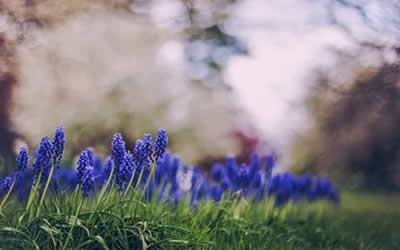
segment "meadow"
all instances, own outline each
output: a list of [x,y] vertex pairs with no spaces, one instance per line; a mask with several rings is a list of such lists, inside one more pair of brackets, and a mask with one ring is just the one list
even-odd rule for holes
[[168,138],[166,130],[160,129],[153,142],[152,135],[146,133],[143,139],[138,139],[131,152],[127,148],[121,134],[116,134],[112,141],[112,155],[103,161],[90,147],[82,151],[77,162],[71,166],[68,159],[62,159],[66,139],[63,128],[58,127],[52,140],[45,136],[37,149],[31,165],[27,147],[22,147],[18,156],[14,172],[1,181],[0,226],[0,248],[5,249],[248,249],[399,249],[398,226],[400,219],[399,198],[395,195],[346,192],[339,193],[338,189],[325,177],[318,177],[307,174],[297,176],[288,172],[274,172],[275,158],[273,154],[263,157],[253,153],[250,163],[237,163],[234,156],[228,156],[226,162],[216,164],[209,173],[199,168],[188,168],[178,156],[167,152]]

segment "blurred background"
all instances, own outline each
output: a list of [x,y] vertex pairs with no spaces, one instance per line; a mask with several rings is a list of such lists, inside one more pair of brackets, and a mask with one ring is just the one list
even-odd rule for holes
[[113,133],[122,132],[131,149],[136,138],[164,126],[170,134],[170,151],[179,153],[186,163],[207,168],[215,162],[223,160],[227,153],[236,153],[245,161],[251,152],[274,152],[278,159],[279,169],[290,169],[298,173],[309,171],[316,174],[331,176],[344,187],[392,191],[400,188],[400,112],[400,2],[392,0],[165,0],[0,0],[0,154],[3,173],[11,170],[17,148],[22,144],[29,144],[32,153],[43,136],[52,134],[57,125],[64,125],[67,135],[67,158],[72,158],[89,145],[102,155],[108,154]]

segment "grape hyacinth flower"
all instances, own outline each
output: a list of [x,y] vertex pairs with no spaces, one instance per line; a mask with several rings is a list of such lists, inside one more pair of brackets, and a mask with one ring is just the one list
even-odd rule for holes
[[245,195],[250,184],[250,179],[249,170],[246,164],[244,162],[239,169],[239,185],[242,191],[241,190],[241,195]]
[[1,194],[5,194],[9,191],[11,187],[13,182],[13,178],[9,176],[8,176],[2,181],[1,190]]
[[[319,199],[327,199],[335,203],[339,202],[340,197],[337,189],[333,186],[328,178],[315,178],[310,174],[296,176],[287,172],[273,176],[272,174],[276,159],[275,154],[271,154],[263,158],[264,169],[258,154],[253,153],[249,164],[243,163],[239,165],[233,155],[228,156],[225,164],[216,163],[209,173],[202,172],[197,166],[191,169],[181,163],[179,156],[171,156],[167,150],[168,142],[168,137],[165,129],[159,129],[154,142],[151,134],[145,134],[143,138],[136,141],[133,155],[125,147],[125,143],[120,133],[115,134],[112,141],[112,155],[105,160],[104,165],[101,157],[94,154],[93,148],[89,147],[82,151],[76,164],[76,168],[70,169],[66,168],[55,171],[51,181],[48,175],[54,171],[51,167],[59,167],[64,149],[65,143],[64,128],[57,127],[52,143],[47,136],[42,139],[36,153],[32,168],[27,170],[29,163],[28,151],[26,147],[21,148],[17,158],[17,164],[14,174],[0,181],[0,194],[8,193],[7,198],[16,187],[15,195],[22,200],[26,200],[33,183],[41,176],[37,184],[41,184],[47,180],[49,184],[45,186],[44,195],[49,188],[57,193],[62,192],[72,192],[79,183],[82,195],[86,197],[93,193],[95,185],[101,190],[107,180],[115,181],[119,190],[123,191],[132,180],[132,185],[139,186],[146,200],[150,200],[156,187],[160,201],[178,204],[186,192],[190,192],[190,204],[195,210],[200,200],[209,199],[218,202],[232,192],[237,192],[242,197],[246,197],[255,202],[262,200],[268,195],[274,195],[276,206],[281,206],[289,202],[305,199],[312,201]],[[152,163],[155,163],[154,176],[150,177]],[[138,178],[142,175],[140,183]],[[112,187],[108,185],[107,190]]]
[[145,134],[143,140],[143,142],[141,148],[141,154],[140,152],[141,158],[141,162],[144,168],[143,177],[142,179],[144,183],[146,182],[150,172],[150,164],[153,160],[152,156],[154,147],[152,138],[151,134]]
[[172,160],[172,162],[170,166],[169,166],[167,179],[164,182],[159,195],[159,200],[162,200],[166,189],[168,184],[172,184],[170,185],[174,187],[171,187],[172,191],[173,189],[178,187],[177,182],[176,176],[177,176],[178,169],[180,166],[180,160],[179,156],[175,155]]
[[144,154],[144,160],[152,160],[153,148],[153,144],[152,135],[150,134],[145,134],[143,138],[142,151],[143,156]]
[[81,177],[80,181],[81,185],[81,189],[83,196],[87,197],[89,193],[92,189],[94,185],[94,178],[93,171],[93,167],[89,166],[87,166],[84,170]]
[[269,154],[271,155],[266,156],[265,161],[266,165],[265,176],[265,188],[268,194],[269,192],[270,194],[270,190],[272,183],[272,172],[275,165],[275,158],[274,154]]
[[251,187],[252,189],[255,193],[257,200],[262,200],[265,194],[264,182],[261,171],[257,171],[255,175],[253,181],[251,185],[252,185]]
[[231,184],[232,191],[236,192],[239,188],[239,179],[238,181],[239,175],[239,170],[236,163],[235,158],[233,155],[229,155],[227,158],[226,163],[227,173],[229,180]]
[[126,187],[132,175],[135,168],[135,164],[134,162],[133,155],[128,151],[127,151],[124,157],[124,163],[121,165],[116,178],[118,180],[116,180],[119,185],[119,189],[123,191]]
[[117,167],[123,164],[124,160],[124,157],[126,152],[125,143],[121,134],[120,133],[116,133],[113,138],[112,143],[112,159],[116,167]]
[[125,160],[122,164],[115,168],[116,173],[115,178],[116,184],[118,184],[118,191],[121,191],[125,189],[127,168]]
[[258,154],[256,153],[252,153],[251,158],[250,164],[249,177],[250,180],[254,180],[253,179],[255,175],[261,168],[260,158]]
[[160,185],[166,174],[168,170],[170,161],[170,156],[169,152],[165,152],[163,155],[163,158],[157,162],[157,164],[155,172],[155,183],[157,186]]
[[222,164],[218,163],[212,167],[211,174],[211,176],[212,180],[216,182],[220,182],[224,176],[224,166]]
[[79,181],[77,177],[77,171],[74,169],[61,168],[56,172],[55,173],[53,177],[55,181],[52,184],[56,193],[59,192],[73,191],[78,183]]
[[228,190],[229,186],[230,188],[230,183],[229,178],[225,176],[222,180],[221,183],[221,187],[223,190],[224,191]]
[[220,186],[214,185],[213,187],[212,185],[211,192],[211,196],[214,201],[220,201],[222,198],[223,190]]
[[93,166],[96,171],[97,171],[101,170],[102,166],[102,157],[98,155],[96,155],[94,159],[94,161]]
[[126,165],[125,162],[125,158],[126,150],[125,143],[121,134],[120,133],[116,133],[113,138],[112,143],[112,160],[115,166],[114,170],[115,172],[116,181],[119,186],[120,190],[122,190],[124,180],[125,180],[124,176],[126,171],[125,170]]
[[[110,157],[107,157],[104,163],[103,170],[102,168],[101,178],[98,178],[98,185],[101,186],[106,184],[109,178],[112,171],[113,167],[112,157],[108,156]],[[110,184],[114,183],[113,182],[113,180],[115,176],[115,172],[113,172],[113,175],[110,180]],[[111,186],[112,185],[110,185],[107,187],[108,191]]]
[[197,184],[201,176],[201,173],[199,168],[198,167],[194,167],[192,171],[192,175],[191,182],[192,188]]
[[168,146],[168,136],[166,130],[162,128],[161,127],[158,131],[155,142],[156,147],[155,148],[155,159],[157,164],[160,160],[162,160],[164,152],[165,152]]
[[171,185],[169,193],[167,200],[167,202],[168,204],[170,200],[175,200],[175,203],[177,203],[177,198],[179,202],[179,200],[181,195],[180,192],[182,191],[179,189],[179,185],[178,183],[175,178],[175,180],[171,182]]
[[176,177],[177,175],[178,169],[180,166],[180,157],[176,155],[175,155],[172,160],[172,163],[170,167],[168,175],[169,181],[176,181]]
[[44,137],[41,141],[36,153],[34,163],[33,161],[34,175],[34,180],[36,180],[39,176],[41,173],[41,178],[40,183],[44,183],[47,179],[51,165],[52,147],[52,145],[49,138],[48,137]]
[[200,170],[198,167],[194,167],[192,171],[191,184],[190,204],[191,206],[196,207],[197,202],[196,197],[199,184],[198,186],[198,184],[200,181],[201,175]]
[[143,159],[142,161],[143,156],[142,151],[142,147],[143,141],[140,139],[136,140],[136,141],[134,149],[133,156],[135,163],[136,168],[133,182],[133,186],[136,186],[139,177],[142,170],[142,165]]
[[204,179],[199,188],[197,194],[197,200],[203,199],[207,198],[207,196],[209,189],[209,184],[207,179]]
[[88,155],[89,164],[90,166],[94,166],[95,161],[94,157],[95,159],[94,154],[94,149],[92,147],[88,147],[87,149],[86,147],[86,151]]
[[22,173],[26,168],[27,170],[29,159],[28,151],[26,146],[22,146],[24,147],[21,147],[18,155],[16,159],[17,163],[16,169],[17,173]]
[[335,187],[331,186],[328,192],[328,198],[336,204],[339,204],[340,200],[340,198],[339,193]]
[[59,168],[63,155],[66,139],[65,137],[64,128],[60,126],[58,128],[57,126],[55,133],[52,143],[53,147],[52,148],[53,162],[55,167],[58,168]]
[[254,190],[259,191],[263,186],[263,182],[262,175],[260,171],[256,172],[253,178],[253,180],[251,184],[251,188]]
[[80,184],[81,184],[82,176],[83,176],[86,169],[86,168],[90,166],[89,163],[89,159],[87,151],[85,150],[86,151],[82,151],[78,161],[77,163],[78,179]]
[[135,147],[134,146],[133,156],[137,164],[139,164],[140,163],[141,151],[142,146],[143,142],[141,139],[137,139],[139,140],[136,140]]
[[103,170],[103,179],[106,180],[108,179],[110,174],[111,174],[111,172],[113,165],[112,159],[109,155],[109,157],[107,157],[104,163]]
[[28,167],[29,159],[28,151],[26,146],[22,146],[16,159],[17,164],[15,170],[14,168],[14,173],[16,180],[16,184],[19,185],[22,181],[22,176],[24,172]]
[[276,198],[275,203],[276,206],[281,206],[285,204],[290,198],[291,194],[292,196],[293,188],[293,178],[291,174],[287,173],[285,173],[282,177],[279,184],[279,189],[278,189]]
[[145,199],[147,200],[151,200],[152,198],[153,191],[154,187],[154,179],[152,179],[154,178],[150,179],[148,188],[145,192]]

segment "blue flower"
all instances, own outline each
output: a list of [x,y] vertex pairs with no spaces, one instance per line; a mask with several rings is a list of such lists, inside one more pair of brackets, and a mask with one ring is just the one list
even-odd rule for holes
[[146,167],[145,169],[147,172],[150,165],[150,162],[153,160],[152,157],[154,147],[153,143],[152,136],[151,134],[145,134],[143,140],[143,142],[141,148],[141,154],[140,152],[141,158],[141,163]]
[[241,189],[247,189],[249,187],[250,183],[250,179],[249,170],[246,164],[243,163],[240,168],[239,171],[239,184]]
[[136,140],[135,147],[134,146],[133,156],[135,160],[137,165],[139,165],[141,162],[142,154],[141,156],[142,150],[141,152],[143,141],[141,139],[137,139],[139,140]]
[[279,188],[279,185],[281,181],[281,175],[278,174],[276,175],[271,178],[270,184],[269,182],[268,194],[271,194],[277,192]]
[[112,159],[116,167],[118,167],[124,163],[124,158],[126,151],[125,143],[121,134],[120,133],[116,133],[113,138],[112,143]]
[[116,180],[119,185],[119,189],[121,190],[125,189],[135,169],[135,163],[133,157],[133,155],[128,151],[127,151],[124,157],[124,162],[121,166],[120,164],[120,169],[116,172],[118,172]]
[[197,191],[198,187],[197,186],[193,186],[191,190],[190,199],[190,205],[194,207],[196,207],[196,206],[198,202],[196,198]]
[[91,147],[87,147],[86,149],[87,155],[88,153],[89,166],[92,166],[93,168],[94,164],[94,160],[95,162],[94,155],[94,149]]
[[333,202],[337,204],[340,202],[340,198],[339,193],[335,187],[331,186],[328,192],[328,198]]
[[207,179],[204,178],[197,192],[197,200],[206,199],[207,197],[207,196],[209,189],[209,184],[207,180]]
[[149,184],[147,190],[145,192],[145,196],[146,200],[151,200],[153,192],[154,186],[154,179],[152,178],[149,182]]
[[[104,184],[107,181],[111,173],[113,166],[112,157],[108,156],[110,157],[107,157],[104,163],[102,177]],[[115,176],[115,172],[114,171],[113,176]]]
[[273,167],[274,167],[276,162],[276,158],[275,154],[272,153],[272,154],[267,155],[265,160],[266,162],[266,166],[267,170],[268,170],[272,171]]
[[41,183],[44,183],[47,179],[51,165],[52,147],[52,145],[49,138],[48,137],[44,137],[41,141],[38,149],[37,150],[33,164],[34,172],[34,180],[36,180],[39,176],[41,173]]
[[167,178],[164,182],[161,189],[159,196],[159,200],[162,200],[168,184],[171,184],[171,188],[168,200],[169,199],[171,198],[170,196],[174,194],[178,187],[178,184],[176,178],[177,172],[180,166],[180,160],[179,156],[175,155],[172,160],[172,163],[170,164],[169,165]]
[[77,163],[78,177],[79,183],[82,184],[81,179],[82,181],[82,176],[83,176],[86,169],[90,166],[89,161],[89,159],[87,151],[86,150],[81,152],[79,159]]
[[265,161],[266,165],[265,176],[265,180],[266,190],[269,194],[270,190],[272,183],[272,172],[275,165],[275,155],[273,154],[269,154],[271,155],[266,156]]
[[79,180],[78,181],[76,170],[72,168],[68,169],[69,168],[62,168],[55,172],[55,173],[53,177],[54,181],[52,182],[54,189],[55,192],[58,192],[73,191],[76,185],[78,184]]
[[158,161],[162,160],[164,152],[165,152],[168,146],[168,136],[166,130],[162,128],[161,127],[158,131],[155,142],[156,147],[155,148],[155,159],[158,164]]
[[260,171],[257,171],[254,176],[253,179],[252,184],[251,182],[252,187],[254,190],[258,190],[262,188],[263,186],[263,182],[262,175]]
[[102,157],[98,155],[96,155],[94,159],[94,161],[93,166],[96,171],[99,171],[102,167]]
[[291,174],[287,173],[285,173],[281,178],[278,189],[275,202],[275,205],[280,206],[284,205],[290,198],[293,193],[294,189],[293,178]]
[[252,153],[251,158],[250,164],[249,175],[250,180],[252,180],[257,172],[261,169],[260,157],[259,156],[257,153]]
[[134,166],[130,166],[131,162],[130,156],[131,157],[130,153],[127,152],[124,156],[124,160],[121,165],[115,166],[116,175],[115,176],[116,183],[118,184],[118,190],[124,190],[126,187],[126,185],[130,178],[130,169],[132,169],[133,171]]
[[22,173],[26,168],[27,170],[29,159],[28,151],[26,146],[22,146],[24,147],[21,147],[18,155],[16,159],[17,163],[16,170],[17,172]]
[[1,192],[2,194],[6,194],[10,189],[12,185],[13,182],[13,178],[9,176],[7,176],[2,182],[1,188]]
[[227,158],[226,162],[227,174],[231,184],[231,187],[233,191],[237,191],[240,187],[238,177],[239,179],[239,168],[238,168],[236,163],[235,158],[233,155],[229,155]]
[[94,185],[93,167],[89,166],[84,169],[84,170],[80,180],[81,185],[81,189],[83,196],[87,197],[89,193],[92,189]]
[[222,180],[221,183],[221,188],[224,190],[222,191],[226,191],[229,187],[230,189],[230,182],[228,178],[228,177],[225,176]]
[[52,143],[53,147],[52,149],[53,159],[54,166],[58,168],[60,165],[63,155],[65,145],[66,141],[64,130],[65,129],[61,126],[60,126],[56,128],[55,135],[54,135]]
[[210,194],[213,200],[216,201],[220,201],[222,199],[223,189],[219,186],[215,185],[213,186],[212,186],[211,190],[211,194]]
[[175,155],[172,160],[172,164],[171,164],[169,169],[168,176],[169,181],[175,181],[176,179],[177,172],[179,167],[180,167],[180,157],[176,155]]
[[220,182],[224,176],[224,166],[222,164],[218,163],[214,165],[211,170],[211,176],[212,180],[216,182]]
[[191,183],[192,188],[196,186],[198,182],[201,177],[200,169],[198,167],[194,167],[192,172]]
[[155,171],[155,184],[159,186],[166,175],[166,174],[169,168],[170,160],[170,156],[169,152],[165,152],[162,159],[157,162],[157,165]]
[[142,171],[143,161],[144,163],[145,154],[143,148],[143,140],[139,139],[137,140],[136,141],[133,156],[136,169],[135,168],[135,173],[133,183],[134,188],[136,186],[140,175]]

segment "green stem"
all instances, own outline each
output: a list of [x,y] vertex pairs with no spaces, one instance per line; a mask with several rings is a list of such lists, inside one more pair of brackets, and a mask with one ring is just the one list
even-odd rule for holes
[[126,189],[123,195],[123,198],[126,197],[127,194],[131,187],[134,177],[136,173],[137,168],[135,168],[132,174],[131,175],[131,176]]
[[30,210],[30,208],[32,204],[33,200],[37,193],[40,185],[42,173],[42,170],[41,170],[38,177],[34,182],[34,184],[30,191],[30,192],[27,204],[24,212],[20,218],[19,219],[20,223],[22,221],[25,216],[28,211],[29,213],[29,220],[32,214]]
[[4,207],[5,203],[8,199],[11,194],[13,189],[15,185],[17,176],[16,175],[11,186],[9,190],[6,195],[2,201],[0,205],[0,214],[2,213],[3,205]]
[[66,240],[62,249],[65,250],[67,247],[70,240],[71,239],[73,230],[77,222],[79,213],[80,213],[81,208],[83,203],[83,199],[80,199],[80,201],[77,209],[75,215],[73,223],[69,232]]
[[28,200],[27,205],[25,210],[28,210],[30,208],[31,204],[33,201],[33,199],[36,195],[38,188],[40,184],[42,173],[42,171],[41,171],[38,177],[38,179],[36,179],[33,187],[30,192],[30,194]]
[[152,177],[153,177],[155,170],[156,167],[155,164],[151,164],[151,170],[146,183],[144,188],[143,193],[141,197],[142,199],[143,197],[144,196],[145,196],[147,190]]
[[111,181],[113,176],[114,168],[112,168],[110,172],[109,176],[106,183],[102,188],[96,203],[94,210],[91,214],[88,220],[88,222],[90,222],[94,214],[94,212],[96,212],[99,205],[102,200],[105,193]]
[[51,181],[53,173],[54,173],[54,168],[56,167],[52,166],[54,167],[51,167],[49,175],[42,195],[40,201],[36,215],[37,216],[39,216],[42,204],[43,204],[45,196]]

